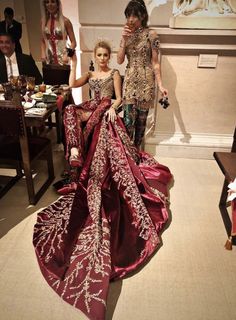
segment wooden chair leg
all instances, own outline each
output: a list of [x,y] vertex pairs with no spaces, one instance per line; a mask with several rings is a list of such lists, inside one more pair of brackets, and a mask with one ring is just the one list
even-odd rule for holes
[[16,172],[16,176],[12,177],[9,177],[9,182],[8,182],[4,185],[0,186],[0,198],[2,198],[11,188],[12,187],[13,187],[18,180],[22,178],[23,174],[22,175],[22,171],[20,167],[18,169],[18,163],[17,165]]
[[228,193],[227,190],[228,182],[225,178],[221,194],[219,205],[219,207],[221,214],[225,227],[228,236],[232,235],[231,234],[232,225],[227,208],[227,197]]
[[28,193],[29,203],[33,205],[36,203],[35,196],[35,192],[33,180],[31,169],[31,167],[26,165],[24,165],[24,172],[26,181],[27,189]]
[[57,134],[57,142],[58,144],[62,142],[62,118],[61,114],[59,110],[56,110],[55,113],[56,128]]
[[51,183],[52,181],[55,177],[54,172],[53,157],[52,150],[51,148],[48,148],[47,156],[47,160],[48,174],[48,178]]
[[26,182],[27,186],[29,202],[31,205],[35,205],[45,192],[48,188],[54,179],[55,178],[54,173],[53,158],[52,154],[51,147],[47,149],[47,160],[48,176],[47,180],[46,180],[37,192],[35,192],[34,184],[33,179],[31,168],[26,168],[25,173]]
[[48,119],[48,126],[51,130],[53,126],[52,121],[52,116],[50,115]]
[[42,196],[48,188],[54,179],[55,178],[54,173],[53,158],[51,145],[49,145],[46,151],[45,150],[47,164],[48,172],[48,177],[47,179],[40,188],[35,195],[34,199],[34,203],[32,204],[36,204],[38,201]]
[[229,184],[227,180],[225,178],[221,194],[219,205],[223,205],[226,206],[228,191],[227,193],[228,188],[228,184]]
[[23,169],[19,161],[16,166],[16,168],[17,176],[22,177],[23,175]]

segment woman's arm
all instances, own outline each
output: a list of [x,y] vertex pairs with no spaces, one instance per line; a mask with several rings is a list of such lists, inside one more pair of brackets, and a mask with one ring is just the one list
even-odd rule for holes
[[44,38],[42,36],[41,43],[41,60],[42,62],[46,62],[46,46]]
[[122,64],[124,62],[125,58],[125,41],[123,39],[120,41],[120,45],[117,55],[117,62],[118,64]]
[[159,39],[156,32],[152,30],[149,33],[151,43],[152,51],[152,64],[155,75],[156,80],[160,93],[161,91],[162,96],[167,96],[168,94],[168,93],[167,89],[164,88],[162,84],[161,72],[161,68],[159,60]]
[[116,70],[113,76],[114,86],[114,88],[116,99],[113,103],[111,107],[116,110],[120,105],[122,100],[121,97],[121,78],[120,74],[118,70]]
[[41,37],[41,60],[42,62],[46,62],[46,47],[45,40],[43,34],[43,29],[44,25],[43,27],[43,22],[41,22],[41,34],[42,32]]
[[80,87],[84,85],[88,82],[89,77],[89,73],[87,73],[83,74],[80,78],[76,79],[76,73],[77,61],[77,57],[75,53],[71,59],[71,67],[69,79],[69,85],[71,88],[75,88]]
[[126,25],[125,25],[122,31],[122,35],[120,43],[120,46],[117,55],[117,62],[118,64],[122,64],[124,62],[125,58],[125,54],[126,42],[129,37],[130,37],[131,33],[131,32],[130,28]]
[[118,70],[116,70],[113,76],[114,85],[114,89],[116,98],[111,106],[107,112],[108,113],[106,113],[108,117],[108,121],[114,122],[116,118],[116,111],[120,105],[122,100],[121,97],[121,78],[120,74]]
[[70,49],[75,49],[77,45],[74,32],[73,27],[71,22],[68,18],[64,17],[65,21],[65,28],[68,36],[71,43],[70,47],[72,48]]

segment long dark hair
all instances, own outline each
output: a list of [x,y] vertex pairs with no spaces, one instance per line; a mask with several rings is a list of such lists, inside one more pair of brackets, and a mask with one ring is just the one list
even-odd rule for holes
[[142,25],[143,27],[147,27],[148,18],[148,14],[145,3],[143,0],[131,0],[128,4],[124,12],[126,18],[131,17],[129,16],[133,15],[137,17],[142,21]]

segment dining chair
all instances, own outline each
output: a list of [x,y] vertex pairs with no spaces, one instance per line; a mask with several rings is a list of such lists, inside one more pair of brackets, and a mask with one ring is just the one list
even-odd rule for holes
[[69,84],[70,65],[61,65],[47,64],[43,64],[42,70],[44,83],[50,85],[54,85]]
[[[219,203],[219,207],[226,231],[229,238],[231,236],[231,232],[232,224],[231,220],[228,214],[227,208],[229,205],[229,203],[227,203],[228,189],[228,184],[236,178],[236,126],[235,128],[233,138],[233,144],[232,142],[231,152],[214,152],[213,155],[218,165],[225,177],[223,185],[220,199]],[[232,243],[236,245],[236,236],[232,236]]]
[[[69,84],[70,67],[69,65],[65,65],[45,64],[44,62],[42,69],[44,83],[50,85],[57,86],[64,84]],[[63,124],[61,121],[60,125],[61,129],[60,130],[60,135],[57,136],[57,143],[59,143],[63,142],[63,135],[64,133]],[[69,104],[74,104],[74,102],[72,94],[70,94],[69,99],[68,99],[63,102],[62,111],[63,111],[65,107]],[[58,120],[56,121],[57,123],[56,123],[52,121],[52,117],[49,117],[46,125],[48,125],[50,129],[51,128],[56,125],[58,124]],[[55,112],[56,117],[58,117],[58,111]]]
[[[5,165],[6,172],[7,172],[12,169],[16,170],[15,171],[15,175],[0,174],[0,198],[1,198],[7,193],[10,188],[14,186],[14,185],[19,179],[23,177],[23,173],[21,165],[19,161],[8,159],[8,161]],[[6,141],[5,136],[0,134],[0,148],[5,148],[9,142],[9,137],[8,139],[8,143],[6,143]],[[1,158],[0,160],[0,169],[1,167]]]
[[[24,174],[26,182],[29,202],[31,204],[36,204],[54,179],[54,171],[51,142],[48,138],[42,137],[29,137],[26,130],[24,110],[20,103],[12,100],[0,101],[0,164],[0,168],[8,168],[10,164],[16,168],[17,173],[14,182]],[[36,192],[35,189],[35,184],[33,176],[34,170],[33,172],[34,166],[37,160],[45,160],[47,164],[47,175],[43,182]],[[6,186],[4,192],[0,193],[0,197],[15,183],[11,182],[11,184]]]

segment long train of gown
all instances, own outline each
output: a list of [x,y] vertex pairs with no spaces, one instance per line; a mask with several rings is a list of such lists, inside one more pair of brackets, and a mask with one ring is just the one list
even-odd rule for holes
[[78,308],[91,319],[101,320],[105,318],[106,300],[110,281],[122,278],[142,265],[155,251],[160,241],[159,234],[168,220],[167,200],[168,194],[167,187],[172,177],[168,168],[160,164],[152,157],[145,153],[139,153],[130,141],[120,117],[113,123],[107,122],[105,114],[99,123],[95,123],[94,128],[76,192],[62,197],[38,213],[37,222],[34,229],[33,242],[40,267],[43,275],[48,283],[65,301]]

